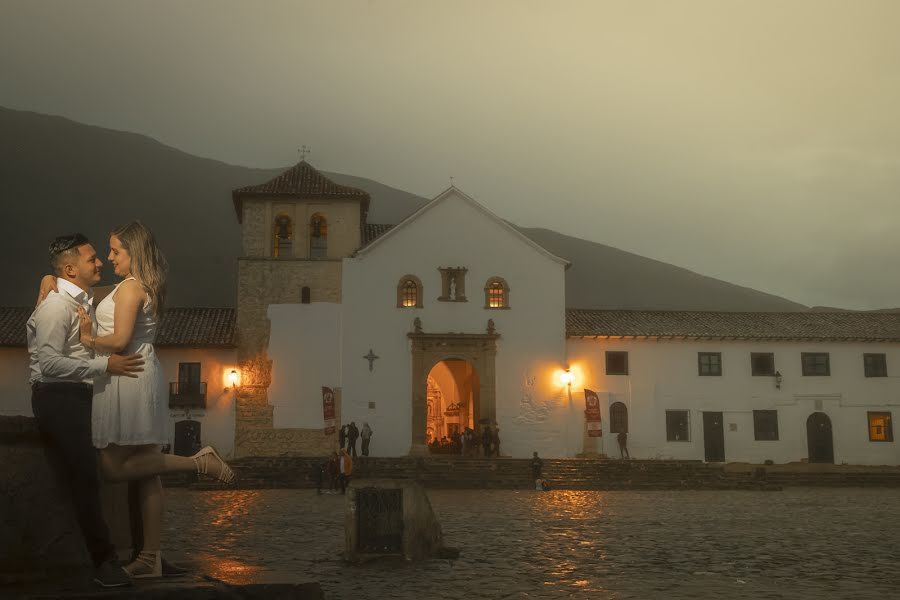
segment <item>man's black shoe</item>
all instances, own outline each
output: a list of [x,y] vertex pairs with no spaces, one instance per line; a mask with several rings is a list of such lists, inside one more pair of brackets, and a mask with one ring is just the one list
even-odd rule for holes
[[168,561],[164,558],[161,559],[162,575],[164,577],[178,577],[187,575],[190,571],[188,569],[180,567]]
[[93,580],[103,587],[122,587],[131,585],[131,580],[116,558],[110,558],[95,569]]

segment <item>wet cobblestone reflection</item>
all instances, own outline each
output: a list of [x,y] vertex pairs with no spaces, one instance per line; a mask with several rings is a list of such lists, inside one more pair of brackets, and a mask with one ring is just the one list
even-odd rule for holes
[[328,598],[551,598],[568,597],[614,599],[639,598],[830,598],[888,599],[900,597],[900,490],[804,488],[780,492],[741,492],[437,491],[428,493],[443,528],[446,544],[461,548],[460,559],[411,564],[403,561],[382,561],[356,566],[345,564],[340,557],[343,547],[343,496],[317,495],[311,490],[269,490],[209,492],[169,490],[166,544],[172,556],[202,563],[207,573],[237,582],[265,579],[319,580]]

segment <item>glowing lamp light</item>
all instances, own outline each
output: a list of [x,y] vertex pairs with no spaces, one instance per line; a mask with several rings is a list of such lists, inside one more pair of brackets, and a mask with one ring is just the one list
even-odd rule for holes
[[[237,384],[239,380],[239,374],[236,369],[232,369],[227,376],[227,380],[230,385],[232,389],[236,389]],[[224,392],[228,392],[228,387],[224,388]]]
[[567,369],[560,374],[560,380],[562,384],[567,385],[571,385],[574,379],[573,375],[569,369]]

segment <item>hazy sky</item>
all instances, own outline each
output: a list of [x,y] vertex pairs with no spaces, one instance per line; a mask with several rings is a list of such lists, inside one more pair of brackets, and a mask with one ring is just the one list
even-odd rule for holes
[[545,2],[511,1],[226,2],[222,1],[58,2],[0,0],[0,106],[61,115],[91,124],[142,133],[193,154],[247,166],[274,167],[296,162],[300,144],[311,146],[310,162],[319,168],[362,176],[432,198],[450,181],[499,214],[520,225],[541,226],[610,245],[808,304],[864,309],[900,306],[900,34],[900,2],[851,0]]

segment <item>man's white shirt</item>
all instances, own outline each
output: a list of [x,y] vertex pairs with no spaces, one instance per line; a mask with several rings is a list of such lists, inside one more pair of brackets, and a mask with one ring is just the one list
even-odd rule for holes
[[77,308],[84,307],[93,318],[93,294],[62,278],[57,278],[58,292],[51,292],[32,314],[26,325],[28,350],[30,355],[30,383],[41,382],[80,382],[91,384],[94,378],[105,373],[108,365],[108,357],[94,357],[93,351],[85,347],[80,340],[80,325]]

